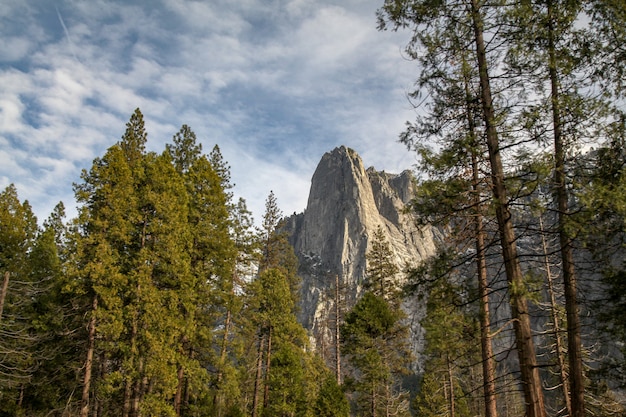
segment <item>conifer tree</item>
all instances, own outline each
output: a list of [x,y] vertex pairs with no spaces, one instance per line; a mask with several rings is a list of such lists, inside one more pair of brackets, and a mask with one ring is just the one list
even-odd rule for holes
[[[159,155],[144,152],[146,136],[141,113],[138,109],[132,116],[120,143],[110,148],[102,159],[96,159],[91,170],[83,173],[83,183],[76,186],[78,201],[84,203],[79,216],[80,233],[74,274],[77,282],[82,284],[82,291],[92,298],[88,327],[81,416],[88,416],[90,408],[116,410],[123,416],[136,416],[142,413],[160,414],[174,412],[172,401],[178,385],[177,375],[182,363],[191,368],[190,373],[201,378],[205,371],[181,353],[181,340],[195,327],[194,316],[197,307],[194,278],[191,269],[187,192],[182,178],[176,172],[169,154]],[[96,360],[99,368],[96,389],[103,401],[96,404],[89,398],[93,396],[92,382]]]
[[3,412],[10,414],[18,412],[23,404],[21,391],[29,382],[37,367],[37,359],[31,347],[35,341],[36,335],[31,334],[30,329],[28,312],[32,307],[32,299],[38,292],[39,283],[32,281],[30,258],[37,236],[37,226],[36,219],[28,202],[20,202],[15,185],[10,185],[0,193],[0,270],[2,281],[0,292],[0,401]]
[[341,387],[333,376],[329,375],[324,380],[314,404],[313,411],[316,416],[325,417],[349,417],[350,409],[348,401],[343,392]]
[[399,269],[395,263],[393,257],[393,253],[390,246],[385,237],[382,227],[378,226],[374,233],[370,250],[366,253],[367,267],[367,278],[364,284],[364,288],[393,304],[398,304],[400,297],[400,287],[397,276]]
[[[490,50],[489,45],[503,45],[499,42],[498,19],[507,8],[498,4],[484,3],[474,0],[465,0],[435,3],[427,1],[412,2],[400,0],[386,2],[380,12],[381,28],[389,21],[397,28],[411,26],[414,35],[407,49],[413,58],[427,57],[425,61],[428,74],[436,74],[429,82],[428,78],[422,85],[437,98],[451,96],[455,85],[462,85],[464,72],[453,73],[454,68],[467,60],[475,70],[475,90],[479,92],[477,101],[479,110],[476,114],[481,121],[489,163],[489,174],[493,208],[497,222],[501,251],[509,288],[510,302],[521,374],[521,384],[524,391],[529,417],[545,417],[544,397],[537,362],[529,314],[528,301],[519,257],[510,202],[512,194],[506,181],[504,160],[502,151],[504,138],[501,121],[506,113],[496,107],[498,95],[491,90],[493,81],[490,75],[498,65],[498,51]],[[471,38],[472,54],[465,60],[460,52],[467,49],[462,42]],[[466,88],[461,88],[460,103],[465,104]],[[448,80],[460,80],[462,83],[449,83]],[[447,144],[455,142],[447,140]]]
[[370,292],[366,292],[346,316],[341,332],[343,337],[342,348],[350,363],[358,372],[353,382],[347,382],[357,395],[357,405],[360,414],[372,417],[390,415],[409,416],[408,399],[405,393],[399,389],[400,376],[405,373],[411,357],[406,344],[407,328],[402,323],[403,315],[400,309],[394,308],[383,298]]
[[467,290],[463,288],[464,282],[454,282],[462,279],[459,275],[453,274],[435,280],[429,285],[426,317],[420,322],[425,331],[425,371],[416,403],[416,408],[420,415],[429,415],[470,416],[473,411],[470,406],[471,393],[475,389],[469,377],[473,365],[479,363],[478,356],[479,344],[475,342],[478,333],[476,315],[467,301],[463,299],[463,293],[467,294]]

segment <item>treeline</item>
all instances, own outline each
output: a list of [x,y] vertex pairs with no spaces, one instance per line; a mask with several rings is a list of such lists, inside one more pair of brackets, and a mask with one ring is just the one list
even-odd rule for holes
[[414,406],[419,416],[524,415],[531,417],[558,416],[623,415],[625,302],[624,255],[626,115],[624,111],[624,75],[626,68],[626,3],[620,0],[549,0],[507,1],[456,0],[386,0],[378,13],[380,29],[411,30],[405,54],[419,64],[419,74],[410,97],[415,103],[417,116],[399,139],[418,154],[422,179],[410,208],[423,222],[444,227],[446,238],[437,257],[411,274],[411,289],[424,290],[428,297],[428,314],[422,324],[426,330],[425,371]]
[[347,401],[333,374],[308,347],[308,334],[296,320],[299,287],[296,258],[284,235],[278,232],[281,215],[272,192],[268,198],[261,228],[256,228],[243,200],[233,202],[229,169],[217,146],[206,156],[189,127],[184,125],[160,154],[145,151],[147,136],[141,111],[135,110],[121,139],[84,171],[74,189],[80,210],[77,218],[66,222],[62,203],[40,227],[28,203],[19,201],[16,188],[10,185],[0,195],[0,268],[3,277],[0,304],[0,415],[13,416],[264,416],[348,415]]
[[256,227],[243,199],[234,203],[229,168],[217,145],[206,156],[193,131],[185,124],[160,154],[146,151],[147,136],[141,111],[136,109],[121,139],[94,162],[74,187],[79,209],[77,218],[66,221],[62,202],[40,227],[27,201],[21,202],[13,185],[0,192],[0,270],[3,277],[0,302],[0,416],[129,417],[152,416],[300,416],[345,417],[356,414],[409,416],[409,396],[401,384],[411,362],[400,288],[393,278],[399,273],[382,229],[373,236],[364,295],[350,310],[336,314],[335,366],[329,366],[309,345],[310,335],[295,318],[299,310],[300,284],[297,259],[282,227],[282,215],[273,192],[269,193],[260,227]]

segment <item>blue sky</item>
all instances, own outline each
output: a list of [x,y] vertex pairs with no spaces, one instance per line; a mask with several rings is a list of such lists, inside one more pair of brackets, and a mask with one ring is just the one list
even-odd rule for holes
[[244,197],[258,222],[268,193],[273,190],[285,215],[305,209],[312,175],[323,153],[343,144],[359,152],[367,166],[394,173],[411,167],[416,158],[396,141],[406,122],[415,116],[406,95],[417,75],[417,64],[404,58],[402,52],[409,33],[377,32],[375,12],[383,0],[219,0],[203,1],[3,0],[0,6],[0,188],[15,183],[21,199],[29,200],[41,222],[59,200],[64,202],[71,217],[75,214],[72,183],[80,181],[80,173],[120,138],[134,109],[139,107],[145,116],[149,150],[161,151],[184,123],[193,129],[207,154],[217,143],[230,166],[236,197]]

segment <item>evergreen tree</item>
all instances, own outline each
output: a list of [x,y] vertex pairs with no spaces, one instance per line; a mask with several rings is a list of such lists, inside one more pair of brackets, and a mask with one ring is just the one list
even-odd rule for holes
[[350,414],[350,410],[349,403],[341,387],[337,382],[335,377],[330,375],[324,380],[313,408],[315,415],[321,417],[348,417]]
[[0,194],[0,263],[4,279],[0,299],[0,332],[2,336],[0,343],[1,360],[0,365],[0,412],[9,415],[46,415],[51,410],[71,410],[72,404],[65,401],[75,388],[74,360],[72,340],[68,335],[72,335],[73,328],[68,328],[70,308],[62,297],[63,269],[61,253],[67,249],[64,245],[63,205],[59,203],[42,229],[37,228],[36,220],[27,202],[20,203],[15,187],[11,185]]
[[297,274],[298,265],[298,261],[291,245],[288,240],[288,236],[282,229],[283,216],[281,211],[278,206],[276,198],[272,190],[265,201],[265,211],[260,232],[261,258],[259,265],[259,271],[270,268],[280,268],[288,281],[295,313],[298,304],[300,287],[300,278]]
[[269,268],[262,271],[257,279],[248,286],[249,305],[252,322],[256,330],[257,346],[257,358],[255,388],[253,395],[252,415],[266,414],[271,415],[298,415],[297,410],[303,407],[305,376],[302,363],[303,351],[306,341],[306,333],[296,319],[288,282],[282,270],[277,268]]
[[[497,108],[497,103],[505,103],[506,99],[493,91],[507,91],[504,85],[501,90],[492,90],[493,79],[490,75],[501,63],[498,59],[500,50],[491,50],[490,46],[503,44],[498,24],[500,18],[507,8],[497,3],[483,3],[476,0],[464,0],[434,3],[429,1],[386,1],[379,15],[382,29],[389,21],[397,28],[411,26],[414,35],[407,50],[415,58],[423,57],[428,77],[421,85],[435,97],[435,110],[442,109],[436,105],[444,101],[439,98],[454,97],[455,89],[462,92],[456,95],[461,99],[454,108],[467,104],[466,71],[454,70],[467,62],[474,68],[470,89],[477,91],[478,112],[473,113],[481,123],[489,162],[488,166],[493,208],[497,222],[501,251],[509,288],[511,311],[514,323],[522,386],[524,390],[529,417],[545,417],[544,399],[530,323],[528,300],[524,287],[524,279],[520,263],[511,207],[511,196],[515,195],[507,184],[502,150],[506,136],[503,131],[502,119],[507,113]],[[467,50],[463,41],[471,38],[472,52],[469,56],[461,51]],[[445,142],[447,147],[458,142],[448,138]],[[431,135],[435,136],[441,131],[435,130]],[[456,165],[461,170],[463,165]]]
[[32,311],[32,300],[40,288],[40,284],[32,277],[31,253],[36,244],[37,232],[36,219],[28,202],[20,202],[15,185],[10,185],[0,193],[0,272],[2,276],[2,285],[0,292],[0,394],[1,411],[9,414],[18,412],[23,405],[22,391],[24,386],[30,383],[32,376],[37,369],[37,352],[30,349],[38,336],[31,333],[29,321],[34,318],[28,313]]
[[406,344],[407,328],[401,322],[404,317],[401,310],[392,307],[385,299],[370,292],[366,292],[347,315],[341,333],[343,335],[342,348],[350,363],[358,372],[353,382],[346,382],[357,395],[357,405],[360,414],[373,417],[391,415],[409,415],[407,394],[400,390],[400,376],[405,373],[411,357]]
[[[102,159],[96,159],[91,170],[83,173],[83,184],[77,185],[77,199],[84,204],[80,213],[79,222],[81,234],[77,242],[77,259],[74,274],[84,293],[92,297],[83,381],[83,402],[81,415],[86,416],[90,410],[103,410],[125,416],[175,413],[172,401],[178,385],[177,375],[182,363],[191,368],[190,374],[202,376],[207,371],[181,353],[181,342],[196,324],[193,318],[197,308],[194,277],[191,272],[190,233],[188,226],[188,198],[183,180],[175,171],[169,155],[146,154],[144,150],[146,138],[141,114],[138,109],[132,116],[120,143],[110,148]],[[99,367],[96,387],[98,402],[91,401],[95,364]]]
[[472,391],[475,389],[469,376],[475,363],[479,363],[478,354],[479,346],[476,342],[478,331],[475,311],[470,308],[467,300],[463,300],[463,293],[467,298],[467,290],[462,287],[463,282],[453,283],[454,277],[459,281],[459,276],[452,275],[437,279],[429,286],[426,317],[421,321],[425,331],[425,370],[416,402],[416,409],[420,415],[429,415],[470,416],[475,411],[470,408]]
[[365,289],[386,300],[391,303],[398,304],[400,297],[400,287],[397,276],[399,269],[394,262],[393,253],[389,244],[386,240],[382,227],[378,226],[373,237],[371,248],[366,255],[367,263],[367,278],[364,284]]

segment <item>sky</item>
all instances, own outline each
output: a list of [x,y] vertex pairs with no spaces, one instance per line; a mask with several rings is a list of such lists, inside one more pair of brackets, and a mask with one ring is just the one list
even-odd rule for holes
[[77,215],[72,183],[80,182],[80,173],[120,139],[134,110],[140,107],[148,134],[147,150],[161,152],[184,123],[189,125],[208,154],[216,143],[230,166],[235,198],[243,197],[258,223],[262,216],[266,198],[272,190],[284,215],[305,210],[312,175],[323,154],[343,144],[359,152],[366,166],[396,174],[415,165],[415,157],[397,140],[406,122],[416,117],[407,95],[416,77],[417,64],[406,59],[403,50],[410,36],[409,32],[377,31],[376,12],[384,0],[120,0],[1,0],[0,5],[0,189],[15,183],[20,199],[29,201],[41,223],[62,200],[70,217]]

